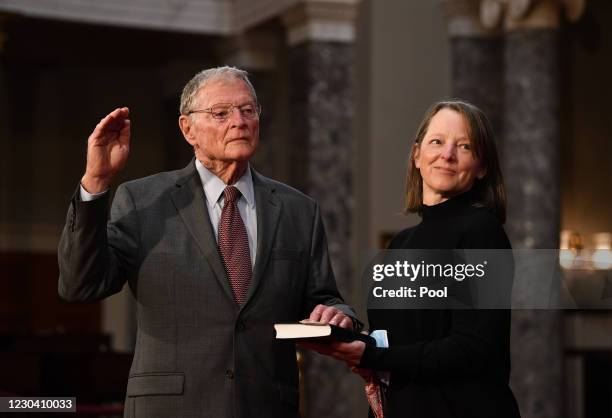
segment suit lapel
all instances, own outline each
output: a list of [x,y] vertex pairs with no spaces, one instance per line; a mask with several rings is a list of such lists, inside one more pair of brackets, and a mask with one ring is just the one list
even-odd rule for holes
[[274,194],[275,190],[273,184],[264,177],[260,175],[251,168],[255,195],[257,220],[257,248],[256,261],[254,267],[252,281],[243,307],[247,305],[263,279],[263,275],[269,259],[275,238],[282,208],[282,203]]
[[176,183],[176,187],[172,194],[172,200],[180,216],[190,233],[193,237],[212,270],[214,275],[229,298],[233,301],[233,294],[222,263],[218,250],[213,230],[205,201],[204,191],[193,160],[190,164],[181,171],[179,178]]

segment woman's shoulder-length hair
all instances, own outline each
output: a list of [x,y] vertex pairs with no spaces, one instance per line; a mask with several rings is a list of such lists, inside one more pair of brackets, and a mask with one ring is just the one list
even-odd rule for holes
[[484,113],[477,107],[467,102],[460,100],[448,100],[435,103],[426,113],[418,129],[411,151],[406,180],[406,212],[417,213],[421,214],[423,199],[422,193],[423,181],[421,175],[414,162],[415,149],[420,146],[429,126],[431,120],[438,111],[445,108],[453,110],[461,114],[466,122],[473,152],[486,172],[482,179],[476,179],[472,187],[472,192],[476,204],[487,208],[492,211],[501,223],[505,223],[506,217],[506,193],[493,131],[490,123]]

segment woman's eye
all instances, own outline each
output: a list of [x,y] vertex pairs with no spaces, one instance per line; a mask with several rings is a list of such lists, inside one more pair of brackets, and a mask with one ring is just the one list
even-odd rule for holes
[[465,144],[459,144],[459,147],[462,149],[467,150],[471,150],[471,145],[467,143]]
[[440,139],[434,138],[429,141],[430,144],[440,144],[442,143]]

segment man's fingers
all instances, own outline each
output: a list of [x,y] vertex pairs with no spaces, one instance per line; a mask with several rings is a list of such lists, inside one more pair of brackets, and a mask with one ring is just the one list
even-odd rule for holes
[[122,108],[117,108],[101,119],[94,130],[93,135],[99,135],[108,131],[119,131],[125,127],[125,120],[129,121],[129,109],[126,107]]
[[129,115],[129,110],[126,106],[122,108],[117,108],[100,120],[89,137],[89,141],[90,145],[94,145],[103,146],[114,140],[118,140],[122,145],[127,146],[129,142],[131,121],[128,119]]
[[130,136],[131,122],[129,119],[123,120],[124,124],[119,133],[119,141],[122,145],[127,146],[129,145]]
[[308,319],[311,321],[319,322],[321,319],[322,312],[325,310],[326,306],[319,304],[313,310],[310,315]]
[[107,117],[111,116],[109,117],[120,119],[127,119],[129,116],[129,108],[125,107],[120,107],[122,108],[117,108],[108,114]]
[[[337,308],[326,306],[324,310],[321,313],[321,322],[330,323],[333,317],[340,312]],[[336,322],[331,324],[336,325]]]
[[308,321],[327,323],[338,326],[344,328],[353,329],[352,319],[338,309],[334,307],[322,305],[320,304],[315,307],[309,316]]
[[344,314],[344,318],[339,322],[338,326],[342,328],[353,329],[353,322],[351,318],[345,315]]
[[340,312],[337,312],[329,321],[329,325],[330,324],[338,326],[342,326],[340,325],[347,317],[344,313]]
[[129,113],[128,108],[118,108],[105,117],[101,122],[106,120],[105,124],[107,129],[114,131],[119,131],[124,128],[126,119],[128,121]]

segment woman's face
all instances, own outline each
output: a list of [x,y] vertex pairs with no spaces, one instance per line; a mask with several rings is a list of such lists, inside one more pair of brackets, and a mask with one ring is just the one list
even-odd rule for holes
[[451,197],[469,190],[476,178],[481,178],[486,174],[471,149],[471,141],[468,134],[467,124],[461,114],[448,108],[443,108],[435,114],[431,120],[427,131],[421,143],[415,151],[414,160],[423,180],[423,203],[427,205],[433,205],[444,201]]

